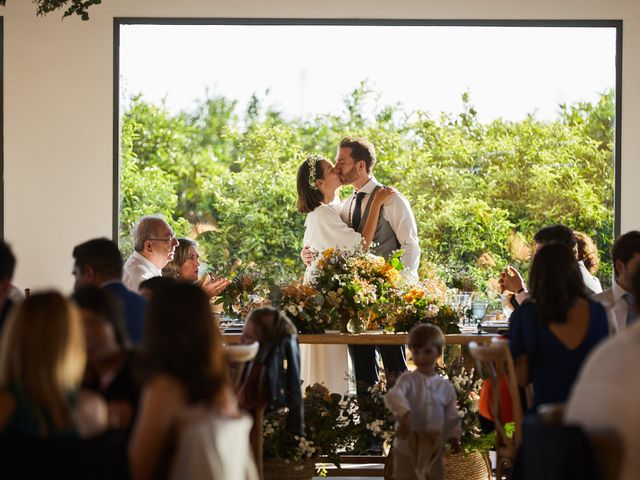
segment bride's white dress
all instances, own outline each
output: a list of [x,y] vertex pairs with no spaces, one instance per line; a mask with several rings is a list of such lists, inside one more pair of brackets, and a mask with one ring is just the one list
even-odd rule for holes
[[[303,389],[307,386],[316,383],[324,383],[330,392],[343,394],[349,391],[349,384],[347,380],[349,369],[348,351],[346,345],[313,345],[301,344],[301,375],[303,382]],[[320,253],[329,248],[352,249],[362,241],[362,235],[346,225],[340,218],[340,203],[323,204],[307,215],[305,224],[304,245],[308,246],[313,250]],[[305,283],[310,283],[314,276],[316,261],[305,271]]]

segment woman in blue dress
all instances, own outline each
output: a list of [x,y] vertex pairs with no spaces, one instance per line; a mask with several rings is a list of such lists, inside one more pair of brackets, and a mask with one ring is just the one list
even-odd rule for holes
[[607,317],[604,307],[588,298],[575,256],[567,246],[557,243],[544,245],[535,255],[530,273],[530,298],[514,311],[510,319],[510,347],[515,363],[518,380],[522,387],[532,382],[534,393],[534,407],[546,403],[566,401],[583,362],[594,346],[608,335]]

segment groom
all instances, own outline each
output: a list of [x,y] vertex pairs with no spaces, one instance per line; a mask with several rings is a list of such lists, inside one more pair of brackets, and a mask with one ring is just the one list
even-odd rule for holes
[[[341,203],[340,209],[342,221],[360,232],[369,213],[368,204],[381,184],[375,178],[372,173],[376,158],[374,146],[368,140],[346,137],[340,142],[336,159],[336,166],[343,184],[351,184],[354,188],[354,194]],[[401,260],[404,265],[403,274],[410,280],[417,281],[418,277],[417,273],[420,257],[416,222],[411,208],[406,198],[398,192],[383,206],[373,240],[373,253],[388,259],[395,250],[403,249]],[[376,353],[381,354],[386,374],[394,377],[407,370],[404,346],[390,345],[349,345],[356,381],[358,397],[367,395],[367,388],[380,380]],[[304,248],[302,257],[306,264],[312,262],[313,256],[309,249]]]

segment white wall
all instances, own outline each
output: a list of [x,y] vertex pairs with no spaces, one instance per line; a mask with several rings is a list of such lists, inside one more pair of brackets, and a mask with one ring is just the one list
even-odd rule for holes
[[55,287],[68,291],[71,287],[71,250],[75,244],[96,236],[111,236],[112,194],[113,17],[120,17],[396,18],[495,19],[622,19],[624,39],[622,141],[622,231],[640,228],[640,191],[633,180],[640,178],[640,4],[635,0],[539,0],[535,2],[522,0],[449,1],[435,0],[326,0],[322,2],[306,0],[224,0],[105,0],[90,10],[91,19],[88,23],[72,17],[61,22],[59,12],[43,18],[36,17],[34,3],[24,0],[9,0],[0,13],[4,18],[4,164],[5,168],[4,225],[5,237],[18,256],[15,284],[32,288]]

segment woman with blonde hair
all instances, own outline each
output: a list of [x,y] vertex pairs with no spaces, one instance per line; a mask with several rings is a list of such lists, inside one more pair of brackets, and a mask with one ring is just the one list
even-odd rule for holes
[[97,395],[79,390],[86,363],[85,342],[81,320],[77,308],[57,292],[44,292],[32,295],[22,303],[4,326],[0,347],[0,433],[19,433],[42,437],[84,437],[92,435],[104,429],[107,423],[107,407]]
[[163,277],[173,278],[190,283],[197,283],[207,294],[210,299],[221,294],[224,289],[229,285],[230,281],[224,278],[213,278],[209,273],[199,279],[200,256],[197,247],[197,243],[193,240],[186,238],[178,238],[179,243],[175,250],[173,260],[166,265],[162,270]]

